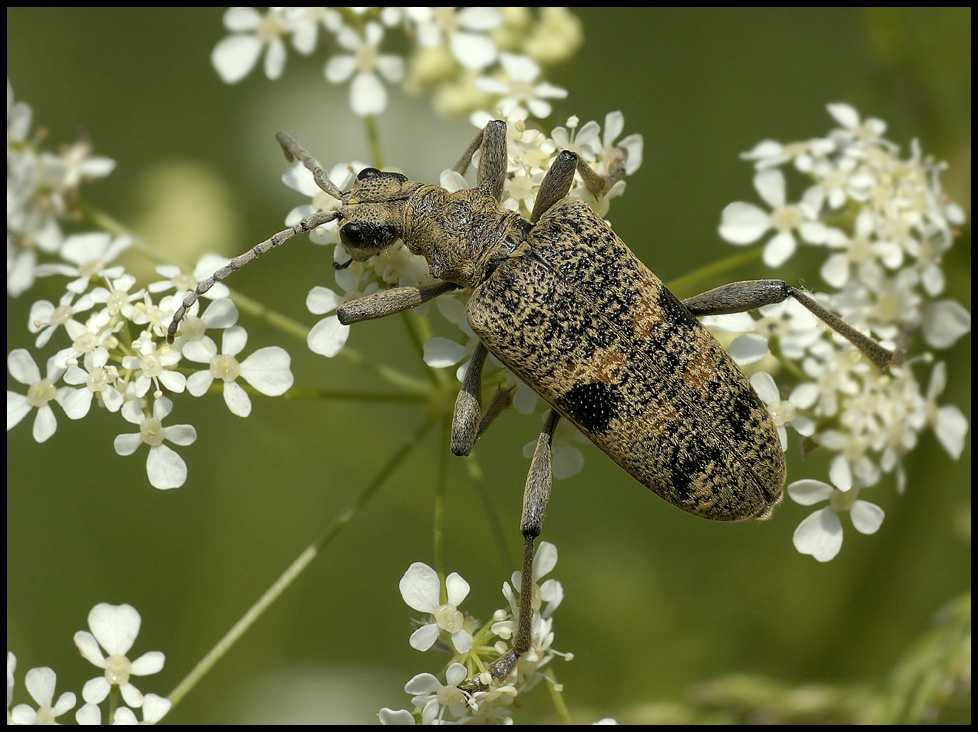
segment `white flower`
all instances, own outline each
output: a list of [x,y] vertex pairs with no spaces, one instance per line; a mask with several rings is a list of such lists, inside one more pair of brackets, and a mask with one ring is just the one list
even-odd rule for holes
[[508,117],[519,108],[525,107],[535,117],[543,119],[550,115],[552,107],[545,99],[565,99],[568,92],[547,82],[535,83],[541,72],[540,67],[529,57],[506,53],[501,53],[500,62],[507,81],[489,77],[480,77],[474,81],[476,88],[482,91],[502,96],[496,104],[503,117]]
[[601,126],[593,120],[587,122],[583,126],[579,126],[579,120],[578,116],[571,116],[566,123],[566,127],[560,126],[554,128],[550,136],[559,150],[569,150],[576,153],[587,162],[593,162],[602,146],[601,137]]
[[864,211],[856,216],[852,237],[838,229],[828,229],[825,243],[830,249],[839,252],[829,257],[822,266],[820,274],[826,282],[836,288],[842,288],[853,273],[862,274],[867,264],[878,261],[891,270],[900,267],[903,261],[903,253],[900,247],[892,242],[880,241],[874,237],[875,220],[871,213]]
[[946,365],[943,361],[934,366],[927,392],[925,407],[927,414],[928,421],[941,444],[952,458],[956,460],[960,458],[964,448],[964,439],[969,427],[967,419],[959,408],[953,405],[938,406],[936,400],[944,390],[947,382]]
[[[827,105],[828,112],[845,128],[841,130],[834,130],[832,136],[841,138],[848,142],[854,140],[874,142],[880,142],[882,134],[886,131],[886,124],[881,120],[874,118],[869,118],[865,120],[861,120],[859,113],[854,107],[843,103],[836,103]],[[887,146],[892,144],[887,142]]]
[[114,442],[114,447],[118,455],[127,456],[133,454],[144,441],[150,447],[147,461],[147,472],[150,484],[159,489],[170,489],[182,486],[186,480],[187,474],[186,464],[175,451],[163,444],[164,439],[181,446],[192,444],[196,439],[196,431],[191,425],[177,425],[164,428],[162,422],[172,409],[172,402],[164,397],[154,400],[151,417],[145,416],[138,402],[130,400],[124,404],[121,411],[124,418],[131,423],[139,426],[139,433],[118,435]]
[[466,694],[456,687],[466,679],[466,669],[461,663],[454,663],[446,670],[446,684],[442,684],[435,676],[429,673],[423,673],[415,676],[405,686],[405,692],[412,695],[412,703],[422,709],[422,724],[442,723],[446,709],[456,718],[464,717],[469,711]]
[[78,725],[101,725],[101,710],[97,704],[87,703],[77,710],[75,715]]
[[791,425],[800,435],[809,436],[815,432],[815,425],[809,418],[799,413],[799,409],[806,409],[814,404],[818,396],[817,388],[813,384],[805,383],[796,386],[787,400],[783,400],[772,375],[762,371],[751,376],[750,382],[768,409],[777,429],[783,451],[787,449],[787,439],[786,426]]
[[[310,331],[307,338],[308,347],[314,352],[329,358],[333,357],[341,351],[348,338],[351,326],[341,324],[336,315],[330,315],[317,323]],[[328,288],[318,286],[311,289],[305,304],[311,313],[320,315],[332,312],[344,302],[344,298]]]
[[126,707],[121,707],[116,711],[113,724],[117,725],[156,724],[171,709],[172,701],[155,694],[150,693],[145,695],[141,709],[143,721],[139,722],[134,712]]
[[860,490],[857,486],[844,491],[818,480],[799,480],[787,486],[788,495],[799,504],[811,505],[828,499],[829,505],[811,514],[797,527],[793,538],[795,547],[800,553],[810,555],[820,562],[829,561],[839,553],[843,538],[839,513],[848,511],[854,527],[862,534],[871,535],[879,529],[884,517],[884,511],[877,505],[858,499]]
[[197,315],[200,302],[199,300],[188,310],[180,324],[179,336],[173,347],[181,351],[188,343],[203,338],[207,329],[224,329],[232,326],[237,322],[238,312],[231,300],[226,298],[215,300],[209,304],[201,315]]
[[[534,584],[532,603],[544,618],[549,618],[562,601],[563,597],[563,588],[559,581],[552,579],[541,582],[543,578],[553,570],[558,560],[558,554],[555,544],[541,540],[534,556],[532,568]],[[511,577],[511,585],[504,583],[504,594],[509,602],[514,616],[517,611],[517,601],[516,596],[521,588],[522,571],[514,571]]]
[[232,35],[220,41],[213,50],[211,57],[212,63],[225,83],[232,84],[244,78],[252,69],[265,48],[264,70],[267,78],[274,80],[280,77],[285,66],[286,50],[282,37],[290,32],[281,8],[270,8],[264,16],[252,7],[232,7],[224,14],[223,23]]
[[77,314],[90,310],[93,304],[86,295],[73,304],[75,293],[67,292],[61,298],[57,306],[46,300],[41,300],[34,303],[30,311],[28,329],[31,333],[39,333],[35,342],[35,347],[39,349],[44,347],[59,327],[63,326]]
[[[109,282],[111,289],[100,286],[93,289],[90,294],[92,301],[97,304],[104,304],[106,313],[110,316],[118,315],[127,320],[131,320],[135,312],[135,306],[131,303],[142,298],[144,293],[143,289],[133,292],[128,292],[136,283],[136,279],[132,274],[123,273],[116,277],[110,278]],[[68,285],[68,289],[72,289],[72,285]]]
[[131,344],[138,356],[125,356],[122,360],[122,367],[131,371],[136,379],[132,382],[135,396],[143,397],[152,385],[156,385],[154,396],[161,396],[164,389],[177,393],[183,392],[186,386],[186,377],[183,373],[173,370],[181,357],[181,353],[165,343],[157,344],[148,338],[141,338]]
[[100,347],[84,354],[83,361],[84,368],[79,367],[76,359],[70,360],[64,378],[66,384],[81,386],[77,389],[67,391],[62,400],[62,404],[68,416],[73,419],[79,419],[87,416],[94,396],[111,412],[118,412],[123,403],[125,386],[118,384],[119,375],[116,367],[108,365],[109,351]]
[[[164,667],[165,655],[157,651],[145,653],[132,662],[126,655],[131,649],[140,629],[141,618],[137,610],[128,604],[116,605],[101,602],[90,611],[88,621],[90,631],[77,631],[74,636],[75,645],[85,659],[105,671],[104,675],[92,679],[85,683],[82,694],[86,702],[99,705],[108,695],[112,686],[118,686],[125,702],[132,707],[140,707],[144,700],[143,694],[130,682],[130,676],[143,676],[157,673]],[[103,648],[107,655],[102,655]]]
[[460,653],[465,653],[471,649],[473,642],[472,634],[463,627],[465,617],[457,608],[469,593],[469,584],[457,573],[451,573],[446,579],[447,602],[443,604],[440,600],[441,583],[436,572],[423,563],[414,562],[400,579],[399,588],[403,599],[412,609],[431,615],[431,621],[417,629],[410,637],[410,645],[417,650],[426,651],[433,646],[441,630],[445,630],[451,637],[454,647]]
[[601,140],[602,145],[599,154],[599,158],[605,161],[606,170],[610,163],[622,157],[621,150],[625,151],[624,171],[626,175],[631,175],[636,172],[643,162],[644,138],[640,133],[633,133],[620,140],[617,139],[624,129],[624,117],[621,111],[616,110],[607,114],[605,118],[604,131]]
[[281,396],[295,383],[290,368],[290,356],[284,349],[274,346],[260,349],[239,363],[236,357],[244,348],[247,342],[247,334],[244,328],[236,326],[225,329],[222,339],[222,350],[219,354],[214,341],[208,337],[185,344],[184,355],[190,360],[208,364],[208,368],[190,375],[186,387],[194,397],[205,394],[215,379],[222,381],[224,398],[229,410],[238,416],[247,417],[251,410],[251,401],[244,389],[235,382],[238,377],[242,378],[258,391],[269,396]]
[[731,203],[723,210],[719,234],[729,242],[740,245],[749,244],[758,240],[768,231],[773,229],[775,233],[765,247],[763,259],[768,266],[775,267],[784,263],[795,251],[797,244],[794,232],[796,230],[803,240],[812,243],[825,242],[826,228],[817,218],[822,206],[823,192],[815,188],[809,188],[800,204],[788,204],[786,200],[786,185],[783,173],[775,168],[758,172],[754,179],[755,187],[762,198],[773,209],[769,212],[753,204],[742,202]]
[[54,386],[66,371],[58,355],[52,356],[47,363],[46,376],[42,378],[39,369],[27,349],[16,349],[8,354],[8,368],[12,377],[20,383],[28,387],[27,395],[23,395],[7,390],[7,431],[11,429],[24,419],[32,409],[37,409],[32,432],[34,439],[39,443],[45,442],[55,433],[57,426],[56,418],[52,409],[49,405],[51,401],[60,402],[67,395],[64,390]]
[[387,103],[387,93],[376,72],[390,83],[400,82],[404,73],[403,59],[397,56],[380,54],[379,49],[384,33],[383,26],[373,21],[366,23],[363,37],[351,27],[345,25],[336,36],[338,45],[351,53],[332,56],[325,68],[325,77],[332,83],[343,83],[352,78],[350,101],[352,111],[359,116],[371,116],[383,112]]
[[496,44],[484,34],[502,24],[502,15],[497,7],[470,7],[464,8],[438,7],[413,9],[424,11],[424,17],[417,18],[417,37],[420,45],[427,48],[434,47],[446,39],[452,56],[466,69],[477,70],[484,68],[496,60],[498,51]]
[[75,706],[76,698],[74,693],[68,692],[61,694],[56,702],[54,702],[56,675],[52,669],[47,667],[29,669],[25,677],[25,686],[33,699],[39,705],[36,710],[25,704],[18,705],[12,710],[10,723],[17,725],[38,725],[57,724],[56,717],[67,712]]
[[952,300],[942,300],[929,304],[921,326],[925,340],[932,348],[945,349],[951,347],[959,338],[971,330],[971,313],[959,303]]
[[40,265],[36,269],[38,276],[58,274],[76,278],[66,286],[68,290],[79,294],[84,292],[90,286],[92,277],[100,277],[108,279],[120,278],[124,271],[121,266],[110,266],[115,259],[132,245],[132,239],[128,236],[112,237],[108,234],[99,232],[68,236],[58,253],[63,263]]
[[50,158],[56,161],[62,172],[56,187],[61,190],[70,190],[78,187],[83,180],[104,177],[110,174],[117,164],[110,158],[102,156],[93,156],[91,140],[83,139],[64,149],[57,157],[49,154],[44,154],[43,158]]
[[[151,283],[146,287],[150,293],[158,293],[173,289],[180,293],[194,290],[199,282],[207,278],[214,272],[228,264],[230,260],[222,256],[208,253],[201,256],[194,268],[192,274],[184,273],[177,265],[159,265],[155,271],[165,279]],[[229,288],[222,282],[216,282],[200,297],[212,300],[227,298],[230,293]]]

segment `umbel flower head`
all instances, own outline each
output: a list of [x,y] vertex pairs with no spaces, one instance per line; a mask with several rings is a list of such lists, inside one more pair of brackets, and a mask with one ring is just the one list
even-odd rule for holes
[[[817,247],[827,255],[820,273],[830,290],[816,293],[820,303],[858,329],[871,333],[891,348],[903,351],[918,332],[928,348],[948,348],[971,329],[971,314],[956,301],[940,298],[945,284],[938,263],[953,244],[955,228],[964,221],[964,211],[943,192],[939,176],[944,165],[924,156],[915,140],[909,158],[901,158],[898,146],[883,137],[887,125],[877,119],[864,119],[850,105],[831,104],[828,111],[840,126],[820,138],[793,143],[763,142],[742,157],[756,164],[755,186],[768,208],[745,202],[731,203],[722,213],[719,234],[740,247],[766,238],[763,257],[766,264],[777,267],[803,246]],[[946,380],[945,366],[928,353],[915,353],[906,362],[881,372],[854,354],[851,346],[830,335],[815,319],[788,304],[763,307],[756,319],[743,315],[733,327],[729,319],[708,319],[709,327],[742,332],[729,349],[740,365],[755,364],[763,370],[750,379],[773,414],[785,447],[788,424],[812,443],[832,452],[830,482],[799,480],[788,487],[788,496],[805,506],[828,499],[829,505],[806,518],[795,533],[795,548],[823,562],[834,558],[842,547],[841,513],[848,513],[860,534],[875,534],[883,520],[883,511],[864,496],[887,473],[893,473],[899,493],[905,485],[901,458],[916,446],[919,434],[930,426],[954,460],[960,455],[969,424],[957,406],[936,404]],[[788,193],[789,165],[808,182],[798,202],[791,202]],[[794,366],[780,370],[778,360],[764,358],[771,353]],[[927,366],[931,369],[930,386],[924,391]]]
[[427,651],[438,644],[454,652],[441,677],[428,671],[418,674],[407,683],[404,690],[411,695],[415,711],[382,709],[379,714],[382,724],[413,724],[419,719],[422,724],[510,722],[513,702],[545,678],[542,670],[556,655],[570,660],[572,655],[554,651],[553,615],[563,598],[563,587],[554,579],[539,581],[556,566],[557,552],[555,545],[545,541],[540,543],[533,561],[534,582],[532,596],[526,600],[532,603],[532,647],[520,659],[510,678],[483,691],[473,693],[465,690],[464,682],[477,673],[484,673],[488,665],[506,652],[514,634],[519,598],[516,590],[520,585],[520,572],[514,573],[502,589],[508,606],[494,612],[490,620],[479,627],[476,621],[463,615],[457,607],[468,595],[469,585],[457,572],[448,576],[443,586],[435,570],[420,562],[412,563],[398,584],[402,597],[411,608],[426,613],[429,620],[412,633],[409,642],[416,650]]

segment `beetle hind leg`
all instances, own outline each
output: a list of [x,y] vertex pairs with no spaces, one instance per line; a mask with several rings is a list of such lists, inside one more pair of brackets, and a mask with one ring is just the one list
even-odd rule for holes
[[533,573],[534,544],[542,529],[542,524],[552,485],[552,444],[553,434],[560,417],[552,408],[547,414],[535,449],[526,483],[521,521],[521,532],[524,538],[517,625],[512,649],[491,663],[486,672],[490,678],[485,678],[485,674],[476,675],[462,684],[460,688],[470,692],[487,690],[492,682],[503,682],[513,671],[520,657],[527,653],[532,646],[533,602],[534,578]]
[[753,280],[737,282],[715,288],[682,301],[694,316],[738,313],[785,301],[790,297],[797,301],[836,332],[846,338],[873,363],[882,370],[890,365],[899,365],[903,360],[903,352],[888,350],[871,338],[860,332],[803,292],[781,280]]

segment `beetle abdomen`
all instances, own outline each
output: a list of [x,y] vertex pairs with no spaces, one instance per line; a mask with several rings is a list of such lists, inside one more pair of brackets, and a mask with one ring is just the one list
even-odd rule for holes
[[530,234],[528,254],[506,261],[471,296],[467,310],[470,325],[490,351],[575,425],[627,472],[669,502],[699,516],[717,520],[765,518],[780,499],[786,472],[778,435],[767,410],[744,375],[714,338],[581,200],[564,199],[543,216]]

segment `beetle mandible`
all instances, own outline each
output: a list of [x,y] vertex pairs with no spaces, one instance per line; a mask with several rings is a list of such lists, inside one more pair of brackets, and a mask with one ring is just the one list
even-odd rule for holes
[[[411,252],[424,257],[437,284],[393,288],[345,303],[336,312],[341,323],[348,324],[402,312],[459,287],[471,291],[465,314],[479,341],[458,395],[452,425],[451,450],[466,456],[494,416],[507,404],[504,389],[484,411],[481,398],[481,371],[490,352],[551,405],[527,477],[520,528],[524,541],[520,598],[531,597],[533,545],[540,533],[551,488],[551,440],[560,416],[569,420],[630,475],[670,503],[703,518],[725,521],[767,518],[781,498],[787,470],[773,419],[745,376],[697,317],[745,311],[794,298],[852,343],[880,369],[900,359],[780,279],[732,283],[680,302],[583,200],[567,197],[577,170],[593,194],[607,189],[624,170],[613,168],[605,178],[597,175],[574,152],[561,151],[545,175],[529,221],[499,205],[507,168],[506,122],[494,121],[481,131],[453,169],[464,175],[476,150],[482,154],[475,187],[452,193],[440,187],[412,181],[400,173],[362,169],[349,192],[343,194],[311,156],[286,133],[276,136],[289,159],[302,161],[320,188],[343,204],[338,210],[313,214],[252,248],[199,284],[176,311],[167,333],[171,343],[181,319],[201,294],[255,258],[300,234],[336,219],[342,243],[353,261],[363,261],[402,240]],[[462,686],[476,691],[507,677],[531,646],[532,608],[521,601],[513,648],[490,665],[488,678],[478,675]]]

